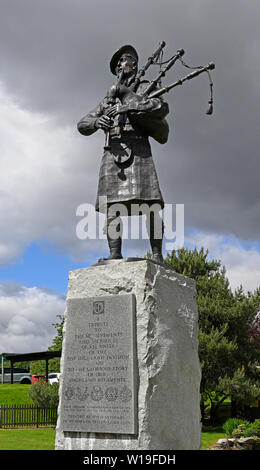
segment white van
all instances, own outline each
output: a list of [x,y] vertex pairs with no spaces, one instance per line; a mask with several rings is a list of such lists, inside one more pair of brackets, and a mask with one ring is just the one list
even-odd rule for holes
[[48,374],[48,383],[51,384],[56,383],[54,382],[59,382],[59,379],[61,374],[59,373],[52,373]]

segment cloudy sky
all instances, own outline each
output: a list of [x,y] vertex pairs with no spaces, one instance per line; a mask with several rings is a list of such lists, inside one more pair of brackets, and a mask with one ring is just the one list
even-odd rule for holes
[[[88,138],[78,134],[76,122],[102,99],[113,82],[109,67],[110,56],[120,45],[131,43],[137,48],[141,66],[162,40],[167,41],[163,58],[170,58],[180,47],[185,50],[185,61],[192,65],[207,64],[211,59],[217,65],[212,75],[214,83],[214,114],[210,117],[205,114],[209,97],[208,79],[205,74],[177,88],[166,97],[170,110],[168,118],[170,136],[166,146],[152,141],[153,154],[165,202],[184,204],[185,216],[185,246],[208,248],[211,256],[220,259],[225,266],[232,288],[242,284],[246,290],[254,290],[260,283],[260,252],[259,139],[260,63],[259,59],[260,37],[259,21],[260,3],[256,0],[133,0],[0,0],[0,241],[0,351],[23,352],[47,349],[55,333],[52,323],[56,322],[56,315],[63,313],[69,270],[92,265],[98,258],[107,254],[106,240],[79,240],[76,235],[76,209],[81,203],[95,203],[99,167],[105,138],[101,130]],[[149,247],[148,242],[124,241],[124,255],[141,256]],[[163,81],[168,84],[187,74],[188,70],[177,64]],[[159,71],[153,68],[146,78],[151,78]]]

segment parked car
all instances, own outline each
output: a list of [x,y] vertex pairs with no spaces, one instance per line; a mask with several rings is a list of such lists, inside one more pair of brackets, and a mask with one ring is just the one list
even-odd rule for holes
[[32,380],[34,385],[35,384],[38,382],[42,383],[46,382],[46,377],[42,375],[32,375]]
[[[32,374],[28,373],[26,369],[14,369],[13,374],[13,383],[16,384],[31,384],[32,382]],[[4,377],[4,381],[3,383],[7,384],[11,384],[11,369],[9,368],[5,368]],[[2,383],[2,371],[0,368],[0,383]]]
[[52,373],[48,374],[48,383],[51,384],[56,383],[54,382],[59,382],[60,376],[62,374],[58,373]]

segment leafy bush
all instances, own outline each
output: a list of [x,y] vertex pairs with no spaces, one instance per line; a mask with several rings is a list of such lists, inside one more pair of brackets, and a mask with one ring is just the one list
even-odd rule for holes
[[246,420],[242,420],[237,418],[230,418],[224,423],[223,428],[225,432],[228,437],[238,438],[245,437],[252,437],[250,436],[260,437],[260,419],[257,419],[252,423]]
[[34,404],[38,406],[43,408],[52,407],[57,407],[58,405],[59,399],[58,392],[59,388],[59,384],[57,383],[50,384],[44,383],[36,382],[36,384],[32,385],[28,393]]
[[256,419],[253,423],[251,423],[249,427],[245,430],[244,436],[247,437],[253,436],[260,437],[260,419]]
[[246,436],[248,431],[251,427],[251,423],[247,422],[249,421],[245,421],[238,426],[238,427],[233,430],[232,435],[233,438],[239,438],[244,437]]
[[249,423],[246,421],[241,419],[235,418],[229,418],[223,425],[223,429],[228,437],[231,437],[233,433],[233,432],[239,425]]

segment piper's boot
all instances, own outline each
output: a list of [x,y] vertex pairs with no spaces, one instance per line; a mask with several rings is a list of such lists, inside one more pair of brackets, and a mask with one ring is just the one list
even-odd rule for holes
[[108,218],[107,221],[106,225],[107,229],[107,238],[108,244],[110,251],[110,256],[106,259],[122,259],[123,257],[121,252],[122,244],[122,236],[121,238],[122,230],[122,222],[120,217],[115,217],[117,218]]
[[159,240],[150,239],[151,246],[152,250],[152,260],[160,263],[164,263],[163,257],[162,254],[162,238],[161,240],[157,239]]
[[156,262],[163,263],[164,263],[162,253],[162,243],[163,239],[164,227],[163,221],[158,213],[151,213],[148,221],[148,217],[147,219],[147,225],[148,223],[147,230],[149,234],[150,232],[150,241],[152,252],[152,260]]
[[122,259],[123,257],[121,252],[122,242],[122,238],[120,237],[117,239],[110,239],[108,235],[107,238],[110,251],[110,254],[108,258],[106,259]]

